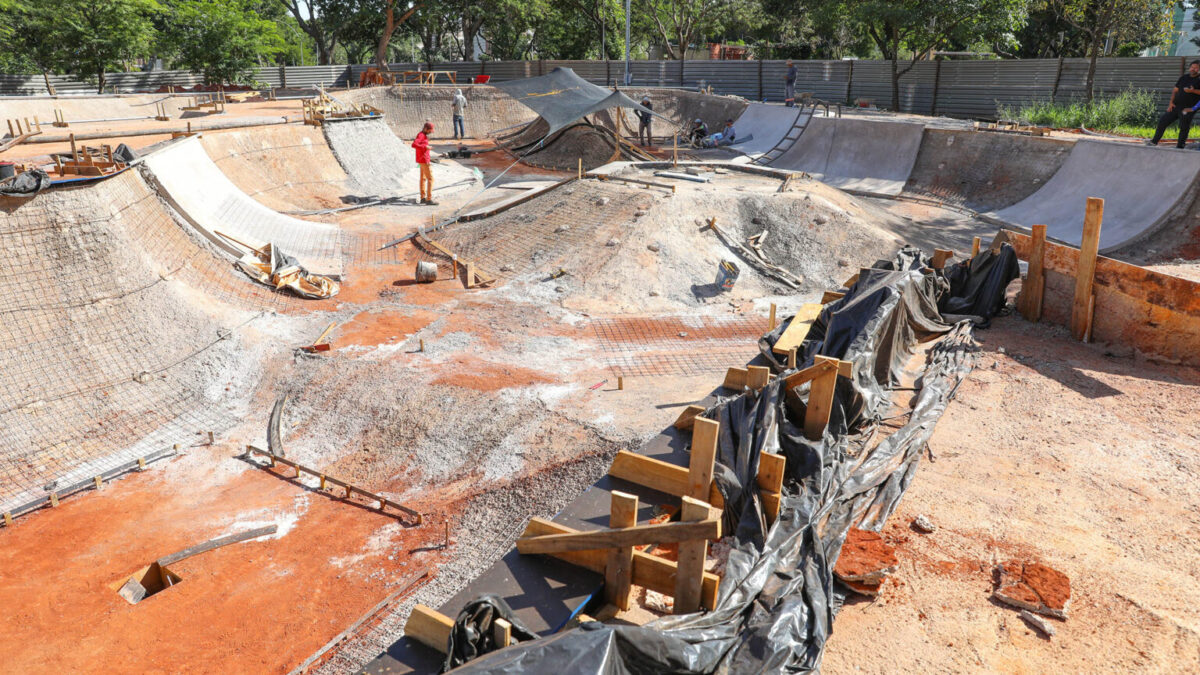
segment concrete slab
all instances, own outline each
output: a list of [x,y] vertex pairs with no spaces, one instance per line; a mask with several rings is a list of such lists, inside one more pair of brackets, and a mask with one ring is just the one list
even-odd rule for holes
[[[747,155],[756,156],[768,152],[782,140],[794,124],[804,109],[799,107],[789,108],[782,105],[751,103],[735,121],[735,129],[739,138],[754,137],[743,143],[735,144],[732,148]],[[720,131],[719,127],[710,127],[710,131]]]
[[1191,151],[1148,147],[1122,143],[1084,140],[1077,142],[1060,169],[1036,192],[1016,204],[988,215],[1004,221],[1028,227],[1034,224],[1047,224],[1047,236],[1077,247],[1081,241],[1086,201],[1088,197],[1105,198],[1105,209],[1100,241],[1101,252],[1126,244],[1153,232],[1166,221],[1182,200],[1190,200],[1200,169],[1200,156]]
[[245,194],[226,177],[205,152],[198,138],[190,137],[149,155],[144,164],[160,187],[159,191],[188,222],[206,237],[231,254],[239,257],[244,251],[216,233],[221,232],[253,245],[272,243],[296,258],[314,274],[342,275],[343,260],[339,229],[334,225],[307,221],[289,217],[269,209]]
[[900,194],[914,166],[923,137],[924,126],[920,124],[870,121],[855,119],[814,117],[796,143],[769,166],[773,168],[803,171],[834,187],[892,195]]

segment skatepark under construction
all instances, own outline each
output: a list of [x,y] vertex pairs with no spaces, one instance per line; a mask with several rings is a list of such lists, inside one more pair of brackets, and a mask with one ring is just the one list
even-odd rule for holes
[[[451,86],[411,85],[278,95],[2,97],[0,175],[0,316],[0,602],[8,611],[0,642],[7,672],[249,672],[282,673],[531,672],[1195,672],[1200,669],[1200,494],[1200,155],[1112,138],[988,128],[968,121],[854,110],[808,101],[794,108],[684,90],[584,87],[563,69],[529,80],[466,87],[466,140],[451,139]],[[431,120],[435,204],[420,204],[411,140]],[[733,118],[740,141],[728,147],[696,148],[685,139],[696,118],[714,131]],[[652,145],[637,145],[636,106],[645,94],[653,104]]]

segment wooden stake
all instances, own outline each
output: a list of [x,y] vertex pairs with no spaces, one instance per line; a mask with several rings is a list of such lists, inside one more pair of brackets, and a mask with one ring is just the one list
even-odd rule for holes
[[[678,615],[695,612],[700,609],[702,579],[707,551],[707,540],[700,539],[679,543],[679,550],[675,582],[674,613]],[[681,521],[687,522],[707,519],[710,511],[710,504],[686,496],[682,498]]]
[[423,339],[419,339],[419,351],[424,353],[425,349],[425,344]]
[[1039,322],[1042,312],[1045,281],[1044,274],[1044,261],[1047,225],[1032,225],[1032,241],[1028,264],[1027,276],[1021,292],[1020,302],[1022,315],[1031,322]]
[[[605,599],[613,604],[623,611],[630,610],[633,557],[633,546],[609,549],[607,564],[605,570]],[[637,521],[638,498],[634,495],[614,490],[611,494],[610,521],[609,528],[625,528],[635,526]]]
[[143,472],[146,468],[146,461],[144,457],[142,457],[137,460],[139,470]]
[[578,179],[582,180],[582,160],[580,157],[578,160]]
[[103,477],[98,475],[94,477],[94,483],[97,490],[101,490],[103,483]]
[[1095,294],[1093,293],[1089,299],[1086,330],[1083,342],[1088,343],[1092,343],[1092,334],[1094,318]]
[[327,489],[327,479],[325,475],[321,473],[320,478],[320,487],[319,489],[323,491]]
[[3,517],[5,526],[10,528],[13,524],[13,518],[11,512],[4,512]]
[[794,348],[789,351],[788,356],[787,367],[790,369],[795,369],[797,366],[797,350],[798,349]]
[[56,507],[59,505],[59,501],[58,496],[56,492],[50,492],[50,500],[52,507]]
[[978,256],[980,252],[981,246],[981,237],[976,236],[973,238],[972,249],[972,259]]
[[211,430],[207,432],[208,440],[208,445],[210,446],[214,445],[214,434]]
[[1093,291],[1093,286],[1104,205],[1104,199],[1088,197],[1087,202],[1082,239],[1079,251],[1079,258],[1077,266],[1075,291],[1072,310],[1071,327],[1072,335],[1078,340],[1085,340],[1088,322],[1088,307]]
[[[820,440],[828,423],[832,409],[838,373],[837,367],[825,369],[822,373],[812,380],[809,397],[804,420],[805,436],[810,440]],[[838,360],[823,356],[816,356],[815,365],[830,362],[837,366]]]
[[719,422],[704,418],[698,417],[694,419],[693,428],[691,455],[689,465],[689,485],[688,496],[701,500],[707,500],[710,493],[720,427]]
[[678,160],[678,134],[675,134],[673,140],[673,166],[677,168]]
[[498,648],[503,648],[509,646],[511,642],[512,623],[502,618],[496,618],[493,624],[493,638]]
[[75,136],[72,132],[69,136],[72,157],[72,161],[78,163],[78,157]]
[[931,264],[934,269],[943,269],[946,263],[954,254],[953,250],[943,249],[935,249]]
[[623,384],[623,376],[618,376],[617,388],[618,390],[622,390],[624,389]]
[[776,326],[776,314],[777,308],[775,303],[770,303],[769,325],[768,332],[773,331]]

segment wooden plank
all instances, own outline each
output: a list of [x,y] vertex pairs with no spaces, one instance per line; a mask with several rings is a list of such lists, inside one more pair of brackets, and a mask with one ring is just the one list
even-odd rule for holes
[[720,427],[719,422],[703,418],[697,418],[694,422],[689,467],[689,486],[686,496],[701,500],[707,500],[711,488]]
[[626,547],[674,543],[700,538],[707,539],[719,539],[721,534],[720,521],[715,518],[696,522],[651,524],[583,531],[559,535],[548,535],[518,539],[516,543],[517,550],[523,554],[548,554],[565,552],[618,549]]
[[502,618],[496,618],[493,623],[493,639],[497,646],[502,649],[510,645],[511,643],[512,624],[508,621]]
[[[680,542],[679,547],[674,596],[674,614],[685,614],[699,611],[701,604],[702,580],[708,543],[706,539]],[[682,498],[681,520],[685,522],[701,520],[709,516],[709,504],[686,496]]]
[[759,391],[768,385],[770,380],[770,368],[761,366],[748,366],[747,386],[752,390]]
[[1047,225],[1032,225],[1032,246],[1028,262],[1028,268],[1026,280],[1022,287],[1020,300],[1021,312],[1026,319],[1032,322],[1040,321],[1042,310],[1045,284],[1044,267]]
[[845,294],[841,292],[831,291],[825,291],[822,296],[821,303],[823,305],[833,302],[842,298]]
[[722,384],[724,388],[740,391],[746,387],[748,382],[748,370],[745,368],[738,368],[734,367],[728,369],[726,376]]
[[764,510],[766,514],[768,522],[768,526],[772,524],[777,520],[781,504],[782,495],[778,493],[764,491],[760,491],[760,496],[763,500]]
[[697,405],[688,405],[681,413],[673,425],[677,430],[687,430],[692,428],[695,418],[706,410],[704,407]]
[[782,455],[765,452],[760,453],[758,472],[756,482],[759,488],[771,492],[781,492],[782,486],[785,474],[786,458]]
[[413,609],[404,628],[404,634],[413,639],[442,653],[446,653],[450,636],[455,622],[449,617],[431,608],[421,604],[416,604]]
[[277,525],[269,525],[213,539],[166,556],[161,557],[156,561],[162,568],[185,559],[225,546],[272,534],[277,531]]
[[791,351],[798,348],[806,336],[812,324],[817,318],[823,308],[823,304],[811,303],[805,303],[800,309],[783,332],[772,349],[775,354],[786,355]]
[[830,418],[836,385],[838,360],[827,357],[818,356],[815,361],[834,365],[832,369],[827,368],[822,374],[813,379],[804,420],[805,436],[810,440],[819,440],[822,436]]
[[[681,497],[688,494],[690,487],[690,476],[688,468],[628,451],[619,451],[615,457],[609,471],[609,475],[671,495]],[[710,489],[708,502],[715,506],[724,507],[724,502],[714,482]]]
[[1099,240],[1104,208],[1104,199],[1089,197],[1087,201],[1082,238],[1076,274],[1076,281],[1071,321],[1071,331],[1075,339],[1083,341],[1086,336],[1088,321],[1088,306],[1093,293],[1093,285],[1097,261]]
[[[635,550],[633,560],[633,584],[669,595],[673,594],[677,569],[675,562],[643,552]],[[608,558],[604,551],[584,551],[552,554],[556,558],[602,574]],[[570,528],[541,518],[532,518],[526,528],[523,536],[529,536],[547,534],[561,534],[575,532]],[[706,610],[715,608],[719,589],[720,577],[710,572],[705,572],[702,581],[701,604]]]
[[979,255],[981,247],[981,237],[975,236],[972,243],[972,252],[971,257],[973,259]]
[[[631,601],[633,553],[632,545],[613,548],[609,551],[607,564],[605,570],[605,599],[623,611],[630,609]],[[638,498],[634,495],[613,490],[611,494],[610,528],[630,528],[637,525]]]
[[812,366],[796,372],[784,379],[784,386],[785,390],[790,390],[805,383],[813,380],[822,375],[832,367],[826,357],[815,357],[818,359],[822,359]]

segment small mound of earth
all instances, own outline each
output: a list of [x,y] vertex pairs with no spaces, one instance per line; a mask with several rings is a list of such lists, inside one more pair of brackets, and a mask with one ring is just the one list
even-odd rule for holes
[[530,147],[545,136],[548,125],[540,118],[524,129],[510,137],[498,139],[499,143],[512,155],[528,165],[540,168],[556,170],[577,170],[581,161],[584,170],[591,170],[610,162],[626,158],[624,149],[619,150],[612,133],[602,126],[595,126],[586,122],[580,122],[561,130],[545,140],[544,146],[540,148]]
[[1065,620],[1071,594],[1070,580],[1065,574],[1043,564],[1017,561],[1008,561],[997,566],[999,577],[999,584],[992,596],[998,601],[1022,609]]

